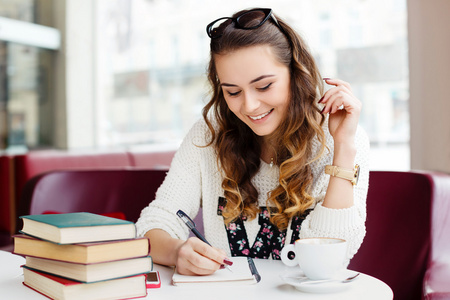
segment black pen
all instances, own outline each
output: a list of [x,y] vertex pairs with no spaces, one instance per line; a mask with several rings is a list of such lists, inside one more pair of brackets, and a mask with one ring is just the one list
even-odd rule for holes
[[255,279],[257,283],[261,280],[261,276],[260,276],[258,271],[257,270],[253,260],[251,257],[247,257],[247,259],[251,272]]
[[[177,214],[178,218],[179,216],[183,221],[194,234],[195,236],[210,246],[212,245],[206,240],[206,239],[196,228],[195,222],[185,213],[181,210],[178,210],[176,214]],[[233,271],[229,268],[233,263],[233,262],[225,258],[224,263],[230,271]]]

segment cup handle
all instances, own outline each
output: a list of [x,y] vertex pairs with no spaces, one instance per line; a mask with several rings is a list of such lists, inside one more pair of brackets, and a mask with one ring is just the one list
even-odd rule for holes
[[290,252],[294,252],[295,255],[297,255],[295,252],[295,246],[294,244],[290,244],[285,246],[284,246],[280,254],[280,257],[283,263],[288,266],[294,266],[298,265],[298,262],[296,258],[297,257],[291,258],[288,256]]

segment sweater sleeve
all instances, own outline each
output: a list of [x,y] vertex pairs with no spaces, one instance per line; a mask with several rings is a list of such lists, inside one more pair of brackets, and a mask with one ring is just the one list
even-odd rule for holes
[[[331,151],[316,164],[313,171],[316,178],[313,193],[316,199],[316,205],[311,213],[305,219],[302,225],[300,233],[300,238],[315,237],[332,237],[345,239],[348,243],[346,266],[359,248],[365,235],[366,205],[366,200],[368,188],[369,174],[369,140],[364,130],[358,126],[355,141],[357,152],[355,159],[355,163],[360,165],[360,174],[358,183],[354,188],[354,206],[343,209],[333,209],[322,206],[330,176],[324,173],[325,165],[332,163],[333,153]],[[333,149],[333,145],[328,144],[328,148]],[[327,138],[333,139],[329,135]]]
[[205,145],[205,134],[204,125],[199,121],[191,129],[184,139],[174,157],[169,171],[163,183],[157,191],[155,199],[146,207],[142,211],[140,217],[136,223],[137,231],[138,236],[142,236],[150,230],[158,228],[168,232],[172,237],[180,239],[186,239],[189,233],[187,227],[175,213],[180,209],[189,215],[192,219],[197,215],[201,201],[201,176],[200,159],[205,147],[198,147]]

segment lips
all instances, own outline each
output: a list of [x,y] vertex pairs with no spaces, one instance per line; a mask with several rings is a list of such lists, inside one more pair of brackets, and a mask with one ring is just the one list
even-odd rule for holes
[[252,120],[256,121],[261,119],[265,117],[270,114],[273,110],[272,108],[271,110],[260,115],[256,116],[249,116]]

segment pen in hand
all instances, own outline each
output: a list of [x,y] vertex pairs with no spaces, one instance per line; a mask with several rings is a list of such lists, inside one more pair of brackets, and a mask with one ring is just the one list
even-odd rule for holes
[[[205,238],[196,228],[195,222],[185,213],[181,210],[178,210],[176,214],[177,214],[178,218],[179,216],[183,221],[193,233],[195,236],[210,246],[212,245],[205,239]],[[228,270],[232,271],[230,267],[233,263],[233,262],[225,258],[224,263],[224,264],[228,265],[226,266]]]

